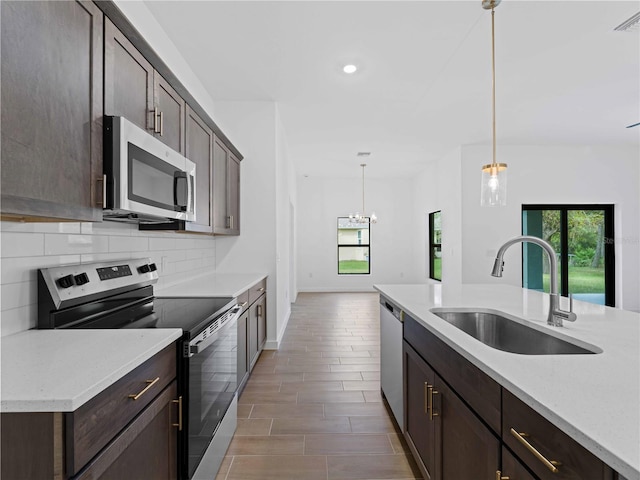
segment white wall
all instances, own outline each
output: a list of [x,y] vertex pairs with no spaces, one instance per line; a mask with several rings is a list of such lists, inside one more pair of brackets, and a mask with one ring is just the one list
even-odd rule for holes
[[216,272],[263,272],[269,275],[267,292],[267,348],[277,348],[287,323],[290,311],[289,250],[289,204],[295,201],[295,189],[290,182],[293,168],[286,154],[286,147],[275,103],[271,102],[216,102],[217,117],[229,133],[244,156],[241,171],[241,237],[218,238],[216,244]]
[[440,210],[442,225],[442,281],[448,283],[462,283],[462,242],[461,169],[461,148],[456,148],[439,160],[428,165],[422,173],[413,180],[414,200],[414,217],[420,228],[416,232],[416,240],[413,247],[414,251],[415,265],[418,270],[417,275],[422,279],[430,283],[435,281],[429,279],[428,262],[428,214]]
[[213,270],[215,263],[215,238],[205,236],[164,232],[139,232],[136,225],[111,222],[93,223],[26,223],[5,221],[0,223],[1,231],[1,254],[0,262],[1,310],[0,331],[2,336],[34,328],[37,323],[37,269],[66,264],[149,257],[159,267],[159,287],[185,280],[190,277]]
[[298,291],[373,291],[373,284],[398,283],[412,283],[420,280],[414,267],[415,260],[412,255],[412,238],[416,222],[412,214],[412,192],[407,186],[411,183],[409,178],[366,178],[366,205],[367,213],[375,212],[379,219],[377,224],[371,225],[371,275],[337,275],[337,218],[362,209],[362,184],[360,178],[305,177],[297,176],[297,263]]

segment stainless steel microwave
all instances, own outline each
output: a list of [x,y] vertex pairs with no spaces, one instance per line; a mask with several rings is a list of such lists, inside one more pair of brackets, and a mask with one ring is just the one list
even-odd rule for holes
[[196,165],[183,156],[125,118],[117,116],[104,116],[104,208],[103,217],[108,220],[115,220],[135,222],[159,222],[174,219],[189,221],[195,221],[195,185]]

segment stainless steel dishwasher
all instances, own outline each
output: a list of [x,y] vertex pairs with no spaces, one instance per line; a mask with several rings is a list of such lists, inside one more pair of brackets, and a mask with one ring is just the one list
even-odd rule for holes
[[400,308],[381,295],[380,300],[380,315],[381,375],[380,379],[382,392],[388,403],[400,428],[404,432],[403,374],[403,356],[402,352],[403,332],[403,313]]

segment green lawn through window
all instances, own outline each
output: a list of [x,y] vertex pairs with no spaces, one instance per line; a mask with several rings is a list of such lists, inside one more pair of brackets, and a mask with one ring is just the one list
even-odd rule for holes
[[369,262],[365,260],[346,260],[344,261],[339,261],[339,265],[338,274],[369,274]]

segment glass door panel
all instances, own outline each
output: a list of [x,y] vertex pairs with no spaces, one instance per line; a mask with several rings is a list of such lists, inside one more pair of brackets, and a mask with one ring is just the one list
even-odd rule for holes
[[604,210],[569,210],[567,214],[568,234],[568,280],[569,294],[573,294],[575,299],[603,305],[605,304],[605,224],[604,220],[605,214]]
[[[528,235],[538,237],[550,243],[556,252],[558,268],[558,286],[562,285],[562,271],[560,259],[562,255],[561,222],[561,212],[557,210],[523,210],[523,235]],[[550,292],[550,262],[542,248],[537,245],[529,243],[523,243],[523,287],[546,292]]]

